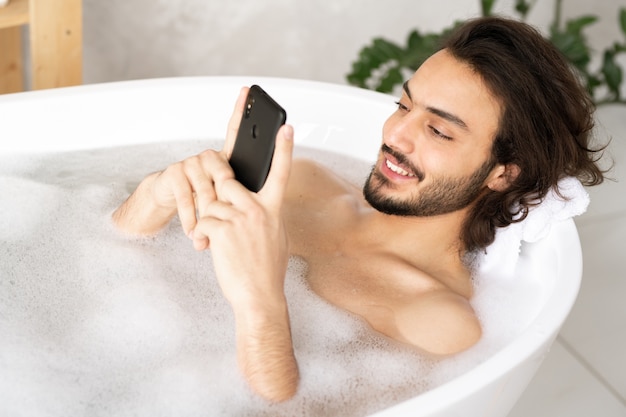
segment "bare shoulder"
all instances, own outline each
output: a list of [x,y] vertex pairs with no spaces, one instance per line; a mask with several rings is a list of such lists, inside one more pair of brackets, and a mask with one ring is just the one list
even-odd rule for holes
[[322,197],[331,197],[339,194],[352,193],[359,190],[354,186],[323,165],[309,159],[299,158],[293,160],[287,192],[286,199],[316,199]]
[[445,289],[438,289],[424,293],[413,301],[395,309],[396,328],[399,339],[432,354],[439,355],[451,355],[467,349],[475,344],[480,338],[482,333],[480,323],[468,300],[464,297],[452,291]]

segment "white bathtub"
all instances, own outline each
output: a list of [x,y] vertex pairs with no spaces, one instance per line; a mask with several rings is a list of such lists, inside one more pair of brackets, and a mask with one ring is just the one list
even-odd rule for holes
[[[288,111],[288,121],[296,128],[298,144],[342,153],[369,161],[375,156],[379,146],[382,123],[394,108],[393,97],[355,88],[312,82],[266,78],[220,77],[195,77],[103,84],[0,96],[0,154],[23,152],[49,152],[187,139],[216,138],[222,137],[235,98],[241,86],[258,83],[271,93]],[[455,379],[421,395],[380,412],[375,416],[422,416],[503,417],[509,412],[542,362],[572,306],[578,293],[582,272],[582,256],[577,232],[572,219],[553,225],[549,235],[540,242],[524,246],[522,256],[526,263],[525,267],[543,283],[542,307],[531,323],[518,337],[487,360]]]

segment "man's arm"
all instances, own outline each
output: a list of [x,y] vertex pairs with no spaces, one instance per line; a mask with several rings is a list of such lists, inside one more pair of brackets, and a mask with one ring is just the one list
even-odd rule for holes
[[281,213],[285,191],[289,176],[293,146],[293,131],[291,126],[285,125],[279,130],[271,169],[264,187],[257,193],[252,193],[235,180],[228,161],[243,112],[247,89],[242,89],[228,128],[224,149],[220,152],[208,151],[170,166],[164,171],[147,176],[131,196],[113,214],[114,223],[123,231],[135,234],[154,234],[164,227],[177,212],[185,233],[191,238],[196,249],[201,250],[211,247],[215,272],[223,293],[233,309],[236,321],[237,356],[239,365],[252,390],[270,401],[283,401],[294,395],[297,390],[299,375],[292,344],[289,319],[284,292],[284,282],[289,254],[286,234]]
[[[130,234],[145,235],[154,234],[160,230],[178,213],[184,233],[188,236],[197,224],[197,214],[203,217],[206,208],[217,198],[214,184],[235,177],[228,162],[236,138],[239,125],[243,112],[248,89],[242,88],[228,125],[225,143],[221,151],[209,150],[171,165],[163,171],[152,174],[145,178],[133,193],[113,214],[113,222],[122,231]],[[207,249],[209,242],[196,239],[193,245],[198,250]]]
[[176,208],[166,207],[159,206],[152,196],[152,187],[155,180],[162,173],[158,172],[150,175],[144,179],[126,201],[116,209],[112,216],[113,221],[117,228],[127,233],[134,235],[151,235],[155,234],[160,230],[173,218],[176,213]]
[[245,308],[241,308],[235,311],[236,325],[237,356],[240,369],[252,389],[261,396],[273,402],[280,402],[291,398],[296,392],[298,386],[299,372],[293,350],[288,312],[285,299],[281,301],[277,300],[263,307],[255,308],[248,304]]
[[217,200],[209,204],[192,233],[193,239],[209,239],[215,271],[221,290],[233,309],[236,322],[237,355],[239,365],[246,379],[253,390],[270,401],[283,401],[294,395],[297,389],[299,374],[293,350],[287,304],[284,293],[284,283],[289,255],[287,236],[282,216],[283,200],[290,170],[293,145],[293,132],[291,126],[286,125],[278,132],[272,165],[265,186],[257,193],[250,192],[233,178],[216,183]]
[[[178,213],[184,233],[188,235],[197,223],[197,212],[201,217],[209,204],[216,199],[215,184],[235,177],[223,151],[208,150],[171,165],[163,171],[151,174],[145,178],[127,200],[114,212],[112,217],[115,224],[119,229],[129,234],[144,235],[155,234],[160,230]],[[196,244],[196,249],[201,250],[206,249],[209,242],[205,242],[200,245]]]

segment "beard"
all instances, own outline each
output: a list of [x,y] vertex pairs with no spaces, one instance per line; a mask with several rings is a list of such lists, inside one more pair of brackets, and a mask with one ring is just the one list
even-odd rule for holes
[[[394,198],[385,194],[384,189],[395,186],[381,173],[374,166],[367,179],[363,188],[363,194],[367,202],[375,209],[386,214],[402,216],[417,216],[422,217],[446,214],[466,208],[478,198],[485,188],[484,182],[495,165],[491,158],[469,176],[459,178],[439,177],[434,177],[431,183],[418,193],[405,199]],[[423,180],[423,174],[419,181]]]

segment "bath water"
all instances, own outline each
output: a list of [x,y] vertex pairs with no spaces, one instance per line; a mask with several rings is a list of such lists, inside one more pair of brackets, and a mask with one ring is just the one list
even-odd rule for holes
[[[219,141],[189,141],[51,154],[2,156],[0,164],[0,415],[93,416],[241,416],[245,415],[290,416],[362,416],[423,393],[471,368],[513,339],[536,314],[541,287],[530,278],[509,282],[483,282],[476,276],[476,293],[472,302],[483,324],[484,337],[475,347],[460,355],[435,362],[374,332],[360,320],[332,306],[311,292],[306,283],[306,264],[297,258],[290,259],[285,289],[288,300],[295,351],[301,374],[300,390],[292,400],[273,406],[251,394],[236,366],[233,315],[214,278],[210,251],[195,252],[176,219],[154,238],[128,238],[113,229],[109,216],[147,174],[210,147],[219,149]],[[360,184],[370,170],[369,164],[327,152],[298,147],[295,153],[317,160]]]

